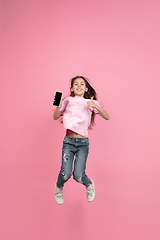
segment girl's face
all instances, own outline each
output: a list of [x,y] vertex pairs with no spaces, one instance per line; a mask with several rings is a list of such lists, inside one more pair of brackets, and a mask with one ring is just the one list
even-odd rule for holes
[[71,92],[73,91],[75,96],[78,96],[83,97],[86,91],[87,93],[88,89],[86,86],[86,85],[85,81],[81,78],[76,78],[78,79],[75,79],[73,83],[73,87],[71,88]]

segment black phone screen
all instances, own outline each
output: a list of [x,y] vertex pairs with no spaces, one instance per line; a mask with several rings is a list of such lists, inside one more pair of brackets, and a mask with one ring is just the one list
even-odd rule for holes
[[58,106],[60,105],[61,97],[62,97],[62,93],[60,92],[56,92],[55,96],[55,100],[53,101],[53,105]]

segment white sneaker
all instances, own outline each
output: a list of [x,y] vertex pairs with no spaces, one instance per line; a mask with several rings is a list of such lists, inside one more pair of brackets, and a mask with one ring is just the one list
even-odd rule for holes
[[62,187],[60,188],[57,187],[57,183],[55,186],[55,199],[57,203],[61,205],[62,203],[63,205],[64,199],[63,192],[63,188]]
[[95,181],[91,180],[92,183],[87,187],[86,188],[87,201],[90,202],[92,202],[94,200],[95,196],[95,191],[94,182]]

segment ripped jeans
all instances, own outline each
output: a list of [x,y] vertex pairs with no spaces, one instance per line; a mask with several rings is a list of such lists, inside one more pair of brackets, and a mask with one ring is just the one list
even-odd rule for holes
[[[60,172],[58,178],[57,185],[59,188],[64,186],[64,183],[69,180],[72,174],[73,164],[73,160],[74,162],[74,166],[73,177],[77,182],[81,183],[86,186],[88,186],[91,184],[91,180],[89,179],[85,173],[87,158],[89,150],[89,139],[87,138],[74,138],[66,136],[65,136],[63,141],[62,154],[62,163]],[[74,155],[75,157],[75,162],[74,159]]]

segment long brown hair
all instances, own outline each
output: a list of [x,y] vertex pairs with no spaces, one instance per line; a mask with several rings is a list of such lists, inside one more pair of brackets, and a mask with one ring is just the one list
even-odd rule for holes
[[[97,94],[96,92],[90,84],[89,81],[90,80],[83,76],[77,76],[71,79],[71,83],[70,92],[71,90],[71,89],[73,86],[74,81],[78,78],[80,78],[84,80],[87,88],[88,88],[88,89],[87,93],[86,91],[83,97],[86,99],[91,99],[93,97],[94,100],[97,100]],[[90,131],[93,127],[95,123],[95,112],[92,112],[90,125],[89,126]],[[71,92],[70,96],[74,97],[74,95],[75,97],[74,92]]]

